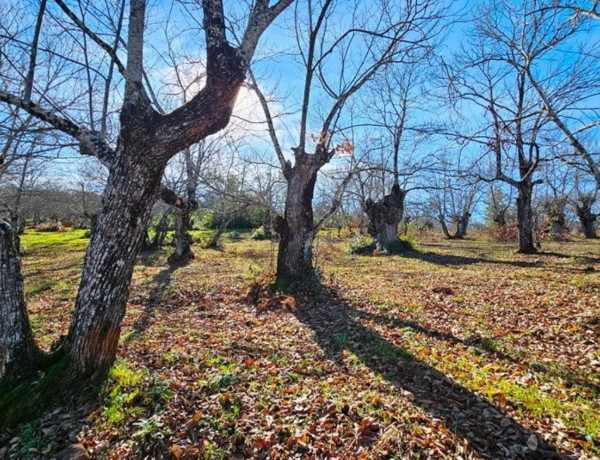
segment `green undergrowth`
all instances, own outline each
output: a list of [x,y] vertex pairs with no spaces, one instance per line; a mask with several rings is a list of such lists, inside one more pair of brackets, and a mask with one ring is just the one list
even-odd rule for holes
[[132,418],[142,419],[143,416],[151,416],[158,411],[162,405],[171,399],[173,395],[166,383],[158,379],[145,369],[135,369],[126,361],[118,360],[109,371],[108,379],[100,393],[100,400],[103,408],[100,415],[101,421],[100,425],[108,429],[121,427]]

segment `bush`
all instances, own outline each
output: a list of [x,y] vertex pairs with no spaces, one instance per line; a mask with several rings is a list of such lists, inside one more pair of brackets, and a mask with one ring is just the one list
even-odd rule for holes
[[261,226],[254,230],[254,231],[250,237],[254,240],[259,240],[257,241],[268,239],[270,238],[270,232],[267,232],[264,226]]
[[348,254],[354,254],[359,255],[372,254],[375,249],[375,244],[370,240],[372,239],[360,234],[356,234],[351,240],[348,247]]

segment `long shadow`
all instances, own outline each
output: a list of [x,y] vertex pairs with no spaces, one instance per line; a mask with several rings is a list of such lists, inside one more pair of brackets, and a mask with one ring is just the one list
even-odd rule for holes
[[[470,265],[479,263],[527,268],[544,267],[543,261],[538,260],[526,261],[516,260],[518,261],[489,259],[481,257],[475,257],[435,253],[437,252],[426,251],[410,250],[402,254],[403,257],[416,259],[437,265],[448,266]],[[584,256],[574,256],[577,259],[582,263],[587,264],[600,264],[600,258]],[[550,252],[540,252],[534,256],[542,257],[547,256],[561,258],[570,258],[571,256],[563,254]],[[581,269],[575,268],[553,267],[553,270],[571,272],[585,272],[591,270],[588,268]]]
[[415,321],[379,314],[369,312],[352,308],[348,314],[358,320],[367,320],[383,326],[389,325],[398,328],[409,328],[416,332],[420,333],[434,339],[445,341],[455,345],[463,345],[469,347],[474,347],[482,353],[514,364],[524,365],[530,367],[534,370],[555,377],[559,377],[572,385],[576,385],[600,393],[600,384],[585,379],[577,375],[573,372],[568,372],[566,369],[562,372],[552,369],[547,366],[540,363],[533,364],[523,360],[523,358],[509,354],[494,348],[485,338],[479,337],[471,339],[462,339],[451,334],[425,327]]
[[[395,387],[413,393],[413,404],[420,407],[434,418],[442,420],[447,429],[466,440],[473,451],[485,458],[562,458],[556,447],[544,441],[541,436],[505,414],[475,393],[455,382],[436,369],[418,359],[408,351],[387,340],[378,333],[358,322],[361,315],[347,300],[329,296],[317,304],[301,305],[295,313],[298,319],[314,331],[316,341],[330,359],[335,360],[343,369],[343,350],[349,351],[374,372],[381,375]],[[528,440],[530,445],[538,444],[536,449],[528,448]]]
[[171,263],[155,275],[149,281],[145,283],[145,287],[150,289],[144,304],[144,308],[140,316],[131,327],[139,335],[150,327],[154,318],[156,310],[161,304],[165,293],[171,282],[173,273],[186,264],[175,263]]
[[457,255],[442,254],[434,252],[427,252],[415,250],[411,250],[402,254],[403,257],[411,258],[421,260],[433,264],[446,266],[459,265],[470,265],[479,263],[483,263],[505,265],[528,268],[542,266],[538,261],[509,261],[489,259],[478,257],[461,256]]

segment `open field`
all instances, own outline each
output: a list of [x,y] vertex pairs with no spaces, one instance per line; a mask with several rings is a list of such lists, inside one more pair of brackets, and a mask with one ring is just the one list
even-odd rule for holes
[[[600,458],[600,241],[547,243],[539,256],[515,255],[513,245],[488,243],[482,235],[462,241],[428,240],[404,256],[372,257],[347,255],[347,241],[319,238],[317,261],[326,287],[312,302],[283,296],[247,301],[248,287],[270,271],[275,249],[269,241],[226,240],[222,252],[195,248],[196,260],[183,267],[167,266],[168,250],[142,254],[137,265],[117,362],[97,403],[61,408],[12,432],[0,432],[0,456],[19,458],[49,456],[76,442],[98,458],[409,458]],[[87,240],[81,231],[58,233],[28,232],[21,240],[29,254],[23,259],[28,305],[37,340],[46,349],[67,330]]]

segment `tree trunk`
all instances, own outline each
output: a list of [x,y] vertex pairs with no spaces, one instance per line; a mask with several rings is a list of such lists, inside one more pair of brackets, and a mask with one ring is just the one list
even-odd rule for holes
[[531,181],[526,181],[518,186],[518,196],[516,200],[517,206],[517,219],[519,242],[519,246],[518,253],[527,254],[533,254],[538,253],[534,245],[533,230],[532,192],[533,188]]
[[506,208],[497,211],[494,215],[493,219],[497,226],[500,227],[505,227],[506,225]]
[[98,216],[98,221],[87,250],[83,272],[75,305],[75,312],[67,340],[67,348],[77,375],[99,377],[106,372],[115,359],[134,264],[140,244],[148,224],[152,208],[157,198],[163,166],[149,163],[138,155],[128,152],[120,155],[118,163],[111,172],[103,197],[102,208]]
[[175,231],[174,235],[175,249],[174,253],[170,256],[170,261],[180,261],[193,259],[194,255],[191,249],[192,237],[189,232],[191,227],[190,216],[190,210],[187,208],[176,210],[175,221]]
[[314,236],[314,227],[312,202],[318,170],[318,166],[309,162],[305,163],[299,162],[290,170],[286,198],[285,214],[283,218],[277,217],[275,224],[275,229],[280,236],[277,264],[277,272],[278,284],[285,288],[304,284],[313,278],[314,272],[312,261],[312,251]]
[[165,211],[161,217],[156,227],[156,231],[154,239],[151,246],[156,249],[161,247],[164,243],[168,230],[168,217],[171,211]]
[[21,270],[21,265],[12,229],[6,222],[0,221],[0,332],[0,387],[9,386],[31,371],[34,364],[41,355],[41,353],[35,343],[29,323],[23,292],[23,280]]
[[369,219],[368,226],[368,231],[370,235],[374,237],[377,248],[387,250],[394,250],[394,246],[398,243],[398,225],[403,218],[405,192],[401,190],[398,184],[394,184],[390,193],[386,195],[380,200],[376,202],[370,199],[366,200],[364,208]]
[[442,231],[443,234],[446,239],[451,239],[453,238],[449,231],[443,214],[439,214],[438,219],[440,223]]
[[468,225],[471,217],[471,213],[467,212],[457,217],[456,228],[456,232],[453,238],[456,239],[463,239],[467,234]]
[[20,226],[20,222],[19,215],[15,212],[10,212],[10,222],[11,232],[17,252],[20,253],[20,236],[19,238],[20,232],[19,233]]
[[576,205],[576,213],[579,219],[585,238],[590,239],[596,239],[595,223],[597,216],[592,213],[592,208],[593,200],[580,200]]
[[231,222],[234,220],[235,214],[228,218],[224,219],[219,226],[210,241],[206,244],[206,248],[213,249],[217,249],[219,246],[221,238]]

